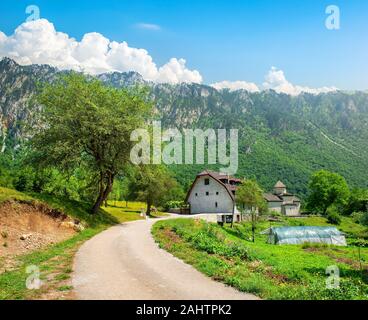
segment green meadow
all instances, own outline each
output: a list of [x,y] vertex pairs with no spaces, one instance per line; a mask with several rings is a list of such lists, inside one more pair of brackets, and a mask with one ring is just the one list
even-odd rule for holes
[[[179,219],[157,222],[154,226],[152,232],[156,240],[161,247],[213,279],[234,287],[242,291],[252,293],[263,299],[337,300],[368,299],[368,248],[359,248],[355,246],[341,247],[311,244],[297,245],[275,245],[267,244],[267,236],[259,233],[271,226],[316,225],[328,225],[325,218],[317,217],[303,218],[285,218],[279,223],[264,221],[257,226],[257,234],[255,242],[251,242],[251,226],[247,222],[235,225],[233,229],[229,226],[221,227],[215,224],[210,224],[201,220]],[[367,235],[367,229],[353,222],[348,218],[344,218],[340,229],[347,233],[349,243],[356,237]],[[339,283],[335,282],[326,273],[327,267],[338,266],[340,273]],[[326,284],[338,284],[338,288],[329,289]]]

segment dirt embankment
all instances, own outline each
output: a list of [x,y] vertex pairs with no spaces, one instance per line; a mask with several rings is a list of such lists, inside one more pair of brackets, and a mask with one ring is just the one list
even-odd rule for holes
[[9,258],[22,254],[31,252],[42,248],[48,245],[60,242],[69,238],[76,234],[79,229],[83,228],[79,222],[70,218],[65,214],[57,210],[52,209],[43,204],[23,201],[8,201],[0,205],[0,256],[3,266],[0,259],[0,273],[7,266]]

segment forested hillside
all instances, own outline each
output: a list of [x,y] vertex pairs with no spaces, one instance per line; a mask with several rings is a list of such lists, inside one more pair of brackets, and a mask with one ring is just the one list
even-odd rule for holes
[[[238,177],[255,177],[265,189],[269,189],[278,180],[282,180],[293,191],[302,196],[307,193],[307,181],[313,172],[322,168],[342,174],[352,186],[367,187],[368,175],[366,168],[368,161],[368,94],[362,92],[350,93],[338,92],[318,95],[304,94],[295,97],[270,91],[258,93],[250,93],[246,91],[219,91],[205,85],[189,84],[174,85],[146,83],[138,73],[108,73],[98,76],[105,83],[116,87],[147,84],[156,108],[155,117],[162,120],[165,127],[198,128],[216,128],[239,129],[239,166]],[[36,91],[38,82],[52,81],[59,71],[48,66],[20,66],[10,59],[3,59],[0,63],[0,147],[3,159],[6,154],[13,154],[22,144],[27,137],[27,127],[40,124],[34,123],[34,116],[38,108],[31,99]],[[203,166],[176,166],[171,168],[180,182],[187,187]]]

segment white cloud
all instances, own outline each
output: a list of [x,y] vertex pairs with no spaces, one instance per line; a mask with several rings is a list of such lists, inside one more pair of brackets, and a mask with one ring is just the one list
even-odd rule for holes
[[246,90],[250,92],[259,92],[260,90],[256,84],[254,83],[242,81],[232,81],[234,82],[228,81],[224,81],[216,83],[215,83],[211,85],[213,87],[218,90],[227,89],[231,91],[244,90]]
[[161,26],[157,25],[158,24],[144,23],[139,23],[135,25],[136,27],[136,28],[145,30],[156,31],[160,31],[162,29]]
[[163,82],[174,83],[185,82],[189,82],[202,83],[202,77],[198,71],[194,70],[194,71],[189,70],[185,67],[186,62],[184,59],[180,59],[172,58],[168,63],[163,66],[159,68],[159,79]]
[[283,71],[276,68],[273,66],[265,77],[265,81],[262,86],[258,87],[255,83],[243,81],[224,81],[212,84],[211,86],[218,90],[227,89],[231,91],[236,91],[241,89],[246,90],[250,92],[259,92],[262,90],[267,90],[272,89],[279,93],[283,93],[291,95],[298,95],[304,92],[306,93],[317,94],[331,92],[339,90],[335,87],[328,87],[312,88],[304,86],[295,85],[291,83],[287,80]]
[[[200,73],[196,70],[191,70],[186,67],[186,60],[174,58],[162,66],[157,66],[147,50],[129,47],[128,43],[112,41],[98,33],[89,33],[84,35],[80,42],[65,33],[56,31],[54,25],[45,19],[22,23],[9,37],[0,31],[0,57],[10,57],[22,65],[39,64],[48,64],[63,70],[68,69],[94,74],[116,71],[122,72],[135,71],[139,73],[147,80],[161,83],[165,82],[175,84],[183,82],[192,83],[202,83],[203,79]],[[312,88],[304,86],[294,85],[287,80],[283,71],[273,67],[266,76],[263,86],[258,86],[254,83],[243,81],[225,81],[212,84],[213,87],[219,90],[227,88],[233,91],[242,89],[252,92],[258,92],[262,90],[272,89],[280,93],[295,95],[305,92],[315,94],[336,91],[335,87]],[[142,23],[137,27],[153,30],[158,30],[160,26],[152,24]]]
[[0,57],[8,57],[13,59],[22,65],[37,64],[48,64],[63,70],[68,69],[94,74],[116,71],[122,72],[133,71],[139,72],[145,79],[157,82],[167,82],[172,83],[189,82],[202,83],[202,77],[198,71],[187,69],[185,60],[173,58],[166,64],[158,68],[152,58],[146,50],[129,47],[125,41],[121,43],[110,40],[98,33],[86,33],[80,42],[66,34],[55,30],[54,25],[45,19],[38,20],[24,23],[15,30],[14,34],[8,37],[0,31]]
[[312,88],[303,86],[295,85],[289,82],[286,78],[283,71],[276,68],[273,66],[267,75],[266,74],[265,81],[263,84],[264,89],[270,89],[274,90],[279,93],[283,93],[291,95],[298,95],[304,92],[306,93],[317,94],[335,91],[339,90],[335,87],[328,87]]

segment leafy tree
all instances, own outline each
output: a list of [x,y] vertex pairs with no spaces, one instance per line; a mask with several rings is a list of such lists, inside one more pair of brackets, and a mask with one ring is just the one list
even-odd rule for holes
[[314,212],[326,215],[328,208],[332,205],[338,206],[342,206],[346,205],[350,194],[349,188],[345,180],[341,175],[324,170],[321,170],[312,175],[309,185],[310,193],[307,204],[308,209]]
[[166,205],[166,203],[174,201],[180,202],[184,202],[186,194],[185,193],[181,185],[175,180],[175,182],[171,188],[167,190],[167,191],[163,197],[162,201],[161,202],[162,204]]
[[[109,200],[115,201],[115,206],[117,201],[121,201],[123,200],[127,201],[129,194],[129,185],[130,183],[128,177],[122,177],[124,178],[119,178],[115,181],[113,189],[109,197]],[[127,202],[126,205],[127,207]]]
[[136,200],[143,201],[147,204],[147,215],[150,215],[152,206],[159,206],[163,204],[167,198],[166,197],[169,190],[177,188],[177,181],[172,177],[164,166],[152,165],[145,165],[140,167],[135,171],[134,176],[131,180],[130,188],[129,188],[133,196]]
[[327,216],[327,221],[332,224],[336,225],[340,225],[341,223],[341,215],[340,215],[338,210],[335,205],[331,205],[327,210],[326,212]]
[[361,218],[360,221],[361,224],[368,227],[368,205],[367,208],[363,213]]
[[0,186],[5,187],[12,188],[14,184],[13,169],[13,164],[12,157],[10,154],[6,153],[0,153]]
[[34,152],[32,156],[33,162],[40,166],[49,167],[55,167],[62,171],[67,172],[81,165],[89,170],[94,178],[97,194],[91,213],[97,213],[102,204],[108,197],[113,187],[115,177],[122,174],[124,167],[129,160],[130,151],[134,143],[130,141],[131,132],[142,125],[150,108],[145,99],[144,92],[137,90],[135,92],[124,89],[117,89],[105,86],[99,81],[95,79],[89,79],[82,75],[73,73],[57,79],[53,84],[45,84],[37,98],[42,107],[39,120],[42,124],[36,132],[34,137],[31,141],[31,146]]
[[259,213],[263,211],[267,205],[264,199],[263,195],[263,191],[255,180],[247,180],[242,182],[242,183],[239,187],[236,192],[236,202],[238,206],[244,211],[249,210],[250,211],[252,226],[252,241],[255,242],[255,233],[256,227],[258,220]]
[[347,204],[344,209],[344,213],[348,215],[352,214],[354,212],[364,212],[368,203],[368,189],[354,188],[351,193],[349,198]]
[[91,180],[91,178],[88,173],[81,168],[76,168],[72,175],[67,175],[62,173],[56,169],[48,169],[44,170],[42,185],[40,186],[41,192],[54,195],[60,197],[64,197],[72,200],[79,201],[93,201],[93,197],[92,199],[91,196],[96,190],[94,185]]
[[24,192],[38,191],[40,190],[35,190],[36,180],[36,174],[35,170],[31,167],[29,166],[25,166],[25,167],[18,170],[16,176],[14,184],[15,189],[19,191]]
[[[108,200],[113,201],[114,201],[115,204],[114,204],[116,207],[116,202],[120,200],[121,198],[121,180],[117,179],[114,184],[111,192],[109,196],[108,195]],[[107,207],[107,199],[105,202],[105,206]]]

